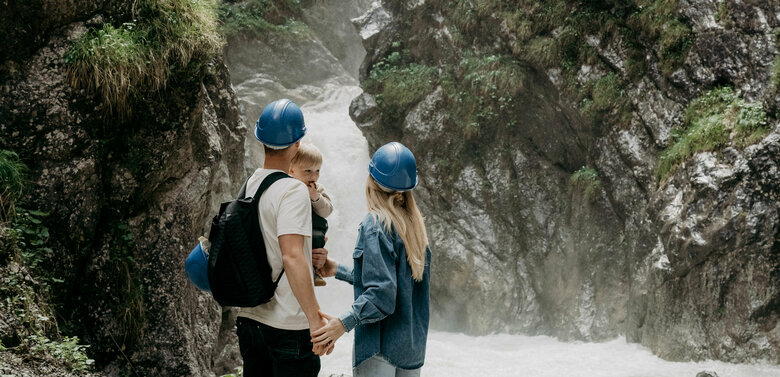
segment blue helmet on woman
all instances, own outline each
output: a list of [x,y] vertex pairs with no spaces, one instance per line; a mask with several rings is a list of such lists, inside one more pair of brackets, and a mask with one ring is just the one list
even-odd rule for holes
[[417,175],[416,161],[412,152],[402,144],[398,142],[391,142],[380,147],[374,154],[369,164],[369,172],[376,182],[383,187],[396,191],[407,191],[415,188],[418,182]]
[[262,143],[268,147],[281,149],[296,143],[306,134],[306,128],[302,112],[298,106],[289,99],[281,99],[271,103],[265,107],[256,124],[255,133],[256,138]]

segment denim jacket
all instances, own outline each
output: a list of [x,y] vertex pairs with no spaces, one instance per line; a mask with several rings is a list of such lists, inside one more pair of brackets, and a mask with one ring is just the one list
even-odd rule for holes
[[404,369],[415,369],[421,367],[424,362],[429,321],[430,249],[426,248],[426,260],[423,278],[420,282],[413,281],[411,268],[407,260],[405,246],[394,228],[390,234],[369,213],[361,223],[353,257],[354,267],[350,268],[339,263],[336,278],[353,284],[355,300],[350,310],[339,317],[347,331],[355,330],[353,368],[379,353],[394,366]]

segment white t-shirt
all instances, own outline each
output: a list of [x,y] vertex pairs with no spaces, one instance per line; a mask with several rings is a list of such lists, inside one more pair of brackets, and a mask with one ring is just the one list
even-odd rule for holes
[[[287,234],[297,234],[305,236],[303,251],[313,279],[311,233],[312,227],[311,203],[306,186],[298,180],[285,178],[276,182],[267,189],[260,199],[258,209],[268,261],[272,269],[272,279],[277,279],[283,268],[282,257],[278,237]],[[308,321],[291,289],[285,273],[279,282],[273,298],[267,303],[251,308],[240,308],[238,316],[249,318],[275,328],[290,330],[301,330],[309,328]],[[249,179],[246,191],[247,195],[253,195],[259,187],[263,179],[271,173],[279,170],[257,169]]]

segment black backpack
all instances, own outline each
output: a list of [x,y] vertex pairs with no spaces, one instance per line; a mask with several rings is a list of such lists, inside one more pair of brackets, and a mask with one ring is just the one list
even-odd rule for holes
[[215,299],[221,306],[252,307],[268,302],[273,296],[278,283],[284,273],[284,269],[276,279],[272,281],[271,268],[268,262],[258,214],[259,199],[265,190],[278,180],[290,177],[282,172],[273,172],[265,178],[253,197],[245,197],[247,181],[242,188],[236,200],[222,203],[218,214],[213,217],[209,238],[211,244],[208,260],[208,278],[212,293]]

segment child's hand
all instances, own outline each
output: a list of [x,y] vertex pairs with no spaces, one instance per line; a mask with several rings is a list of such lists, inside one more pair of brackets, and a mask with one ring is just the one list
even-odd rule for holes
[[311,182],[307,184],[307,186],[309,193],[310,199],[311,201],[315,201],[319,199],[320,195],[318,191],[317,190],[317,186],[316,182]]
[[321,277],[331,277],[335,276],[338,269],[338,262],[327,257],[325,262],[318,270]]

